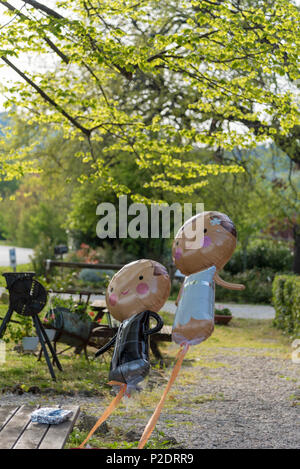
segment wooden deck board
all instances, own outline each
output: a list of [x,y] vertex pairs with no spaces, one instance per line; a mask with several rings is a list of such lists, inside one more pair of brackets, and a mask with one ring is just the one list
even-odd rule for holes
[[19,408],[21,406],[9,406],[1,407],[0,405],[0,431],[2,430],[8,421],[9,421]]
[[18,410],[3,428],[0,433],[0,445],[1,449],[12,449],[18,439],[23,432],[30,421],[30,417],[32,410],[33,410],[31,406],[27,406],[23,405]]
[[[41,424],[34,422],[30,421],[30,422],[12,449],[37,449],[48,431],[51,425]],[[58,406],[50,406],[48,407],[58,408]],[[31,412],[36,409],[32,408]]]
[[52,449],[63,448],[65,444],[67,439],[73,428],[75,422],[79,414],[80,410],[79,406],[63,406],[64,409],[73,411],[73,414],[70,419],[58,425],[51,425],[48,431],[43,439],[40,444],[38,449]]
[[[72,430],[80,411],[79,406],[63,406],[63,409],[72,410],[73,414],[70,419],[60,424],[56,425],[39,424],[31,421],[31,413],[39,407],[26,405],[20,406],[0,406],[0,449],[62,449],[64,446],[69,435]],[[59,406],[51,406],[50,407],[56,408]]]

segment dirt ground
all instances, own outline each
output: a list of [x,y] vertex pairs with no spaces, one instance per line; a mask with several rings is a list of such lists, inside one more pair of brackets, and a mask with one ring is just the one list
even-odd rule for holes
[[[189,350],[177,381],[172,389],[150,441],[153,447],[162,447],[163,441],[168,441],[166,448],[300,448],[300,364],[292,361],[290,339],[284,338],[266,322],[258,321],[249,328],[245,328],[244,320],[235,320],[231,327],[217,327],[214,336],[204,343]],[[102,447],[125,447],[130,444],[134,447],[157,403],[169,377],[178,347],[172,343],[163,352],[168,356],[166,369],[162,370],[154,366],[144,384],[144,390],[130,399],[126,399],[108,420],[104,433],[95,437],[90,444]],[[43,396],[26,393],[20,396],[7,393],[0,397],[1,405],[9,404],[38,403],[44,404],[57,403],[79,404],[83,412],[99,417],[109,401],[93,396]],[[85,429],[85,433],[75,428],[72,435],[73,443],[82,441],[89,428]]]

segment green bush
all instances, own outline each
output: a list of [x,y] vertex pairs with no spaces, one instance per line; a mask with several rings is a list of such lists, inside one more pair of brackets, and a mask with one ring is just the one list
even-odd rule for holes
[[273,302],[275,310],[275,314],[274,325],[288,333],[294,335],[300,335],[300,277],[295,275],[280,275],[275,277],[272,288],[273,296]]
[[36,245],[32,259],[32,264],[34,270],[38,276],[44,275],[46,271],[45,260],[54,258],[54,248],[55,244],[51,240],[50,238],[42,234],[40,237],[39,241]]
[[219,274],[223,279],[229,282],[234,283],[244,284],[246,288],[242,291],[230,290],[217,285],[216,288],[216,301],[221,302],[227,302],[257,304],[270,304],[272,300],[272,284],[275,274],[274,270],[267,268],[258,270],[254,269],[232,275],[224,270]]
[[225,267],[224,270],[234,275],[244,270],[244,263],[246,263],[246,270],[269,268],[276,272],[286,272],[292,270],[293,254],[292,252],[285,243],[276,241],[258,240],[251,242],[248,248],[246,258],[245,258],[240,246],[235,252],[230,260]]
[[79,274],[79,280],[84,284],[92,284],[94,287],[95,285],[99,286],[107,286],[108,282],[106,281],[111,279],[115,272],[116,271],[108,270],[100,270],[82,269],[80,273]]
[[[9,323],[6,330],[4,336],[3,334],[2,340],[7,343],[12,342],[16,344],[20,343],[24,337],[36,336],[36,333],[33,327],[32,317],[18,315],[14,313],[13,316],[13,320],[18,322],[18,324],[10,322]],[[1,317],[4,317],[4,314],[1,310]]]

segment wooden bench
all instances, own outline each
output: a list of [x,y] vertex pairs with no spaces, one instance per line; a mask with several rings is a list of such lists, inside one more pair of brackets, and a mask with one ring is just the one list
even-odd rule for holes
[[[0,406],[0,449],[62,449],[66,443],[67,439],[73,428],[80,411],[80,406],[63,406],[64,409],[73,411],[71,418],[61,424],[53,425],[42,424],[31,421],[30,417],[32,412],[39,407],[26,405],[20,406],[8,405]],[[60,406],[48,406],[56,408]]]
[[162,366],[163,364],[163,357],[159,349],[158,344],[161,342],[172,342],[172,326],[164,325],[160,331],[150,336],[150,344],[151,350],[157,360],[158,359],[160,362]]

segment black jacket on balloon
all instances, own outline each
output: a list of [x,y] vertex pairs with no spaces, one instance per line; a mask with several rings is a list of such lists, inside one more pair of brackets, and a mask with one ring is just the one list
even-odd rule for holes
[[[150,367],[149,358],[149,336],[159,331],[163,326],[163,322],[161,318],[157,313],[150,311],[144,311],[131,317],[120,324],[117,334],[105,345],[95,353],[96,357],[107,351],[111,346],[115,345],[113,356],[111,362],[109,376],[109,380],[118,383],[124,383],[134,387],[148,375]],[[158,322],[154,328],[150,329],[150,318],[152,317]]]

